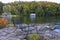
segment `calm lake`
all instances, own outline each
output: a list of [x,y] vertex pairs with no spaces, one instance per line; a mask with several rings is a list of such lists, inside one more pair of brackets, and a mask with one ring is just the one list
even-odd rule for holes
[[28,21],[31,23],[33,22],[34,23],[45,23],[56,22],[60,22],[60,16],[54,17],[56,16],[53,16],[49,17],[36,17],[36,19],[31,21],[31,18],[30,20],[26,19]]
[[21,17],[17,17],[17,19],[14,19],[16,24],[16,22],[19,23],[40,23],[38,24],[43,23],[47,23],[56,22],[60,22],[60,16],[43,16],[37,17],[33,20],[32,20],[28,17],[26,16],[22,16],[24,17],[19,18]]

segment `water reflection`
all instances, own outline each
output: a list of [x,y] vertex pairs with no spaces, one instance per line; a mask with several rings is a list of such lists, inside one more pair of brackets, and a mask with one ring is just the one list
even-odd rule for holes
[[58,33],[60,33],[60,29],[55,29],[54,31]]
[[49,22],[47,23],[52,22],[58,22],[56,23],[60,22],[60,17],[55,18],[57,17],[53,16],[50,16],[52,17],[38,17],[36,18],[36,22],[44,23]]

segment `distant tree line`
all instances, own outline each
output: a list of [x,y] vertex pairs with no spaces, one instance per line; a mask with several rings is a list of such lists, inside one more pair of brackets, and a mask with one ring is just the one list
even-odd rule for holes
[[[3,5],[1,2],[0,5],[0,13],[5,12],[11,12],[13,16],[14,15],[18,15],[20,17],[16,19],[23,18],[22,21],[24,18],[24,21],[31,20],[29,18],[29,14],[31,13],[35,13],[37,17],[42,17],[40,16],[45,17],[58,16],[60,16],[60,4],[55,3],[51,2],[36,2],[32,1],[34,2],[15,2],[4,4],[4,7],[5,6],[9,5],[12,6],[8,9],[6,9],[7,7],[3,9],[2,5]],[[26,20],[26,19],[27,19],[28,20]]]
[[33,13],[33,12],[37,14],[39,16],[43,16],[54,15],[58,14],[56,15],[60,14],[60,4],[55,3],[51,2],[36,2],[32,1],[34,2],[14,2],[6,4],[4,4],[5,6],[9,5],[12,6],[8,9],[5,8],[3,9],[2,5],[3,7],[3,3],[0,2],[0,12],[2,12],[4,10],[4,12],[11,12],[13,14],[19,14],[28,15],[29,13]]

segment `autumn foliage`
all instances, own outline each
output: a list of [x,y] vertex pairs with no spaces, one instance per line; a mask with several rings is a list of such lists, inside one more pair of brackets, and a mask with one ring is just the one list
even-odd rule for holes
[[0,23],[1,25],[5,25],[5,27],[8,23],[8,20],[5,18],[0,18]]

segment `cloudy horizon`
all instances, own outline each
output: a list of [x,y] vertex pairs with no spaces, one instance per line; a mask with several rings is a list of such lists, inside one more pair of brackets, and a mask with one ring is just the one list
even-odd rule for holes
[[4,3],[8,3],[16,1],[29,1],[27,2],[34,1],[46,1],[51,2],[60,3],[60,0],[0,0],[0,1]]

